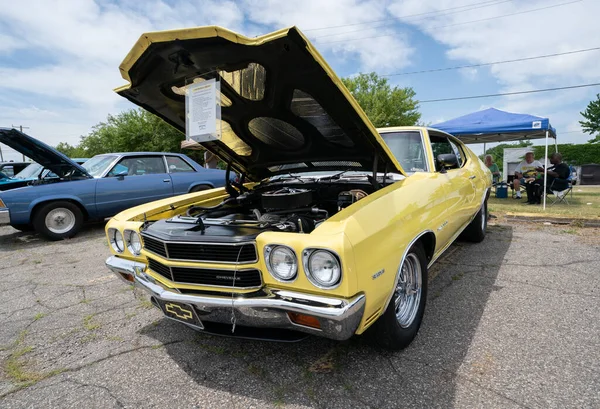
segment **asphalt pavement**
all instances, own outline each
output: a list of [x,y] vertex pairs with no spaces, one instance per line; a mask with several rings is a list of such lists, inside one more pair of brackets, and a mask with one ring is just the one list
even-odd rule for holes
[[518,407],[535,408],[600,407],[600,237],[598,229],[500,222],[490,226],[486,240],[481,244],[456,243],[433,268],[424,321],[416,341],[404,351],[392,353],[377,349],[360,337],[341,343],[312,337],[298,343],[274,343],[202,335],[165,318],[150,304],[144,294],[132,290],[110,274],[103,264],[108,252],[102,225],[89,227],[74,239],[51,243],[33,234],[21,233],[9,227],[0,227],[0,365],[0,408],[60,407],[111,408],[171,407],[182,408],[291,408]]

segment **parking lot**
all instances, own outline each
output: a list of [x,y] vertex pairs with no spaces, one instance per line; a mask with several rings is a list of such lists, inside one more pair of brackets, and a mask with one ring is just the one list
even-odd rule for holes
[[163,318],[142,293],[138,294],[109,273],[103,263],[108,254],[102,225],[88,227],[72,241],[48,242],[35,235],[18,232],[9,227],[0,227],[0,271],[2,275],[0,312],[1,407],[146,407],[255,408],[272,407],[301,408],[498,407],[600,407],[600,238],[598,230],[536,224],[520,225],[498,222],[490,227],[487,239],[481,244],[456,243],[433,269],[425,318],[417,339],[408,349],[398,353],[382,352],[358,337],[342,344],[313,337],[299,343],[284,344],[207,336]]

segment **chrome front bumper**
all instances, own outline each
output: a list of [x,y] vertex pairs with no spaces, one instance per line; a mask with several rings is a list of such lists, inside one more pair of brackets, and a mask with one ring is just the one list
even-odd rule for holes
[[[284,290],[264,288],[259,296],[240,294],[234,297],[190,294],[183,294],[173,289],[167,288],[144,272],[146,265],[112,256],[106,260],[107,267],[128,284],[134,284],[148,292],[152,298],[168,302],[177,302],[193,305],[201,321],[230,324],[233,314],[237,325],[258,328],[280,328],[302,332],[337,340],[348,340],[356,331],[363,316],[365,301],[364,293],[350,299],[325,297]],[[310,315],[318,319],[321,329],[312,328],[293,323],[288,316],[288,312]]]
[[7,209],[1,209],[0,212],[0,226],[10,224],[10,219],[9,210]]

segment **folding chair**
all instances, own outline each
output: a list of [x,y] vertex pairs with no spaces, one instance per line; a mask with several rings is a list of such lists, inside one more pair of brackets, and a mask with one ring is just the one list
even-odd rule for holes
[[570,195],[572,200],[572,192],[573,188],[572,181],[568,179],[566,181],[568,184],[566,189],[558,191],[554,187],[556,180],[562,180],[560,179],[554,179],[550,187],[548,188],[549,192],[548,194],[552,194],[554,199],[550,205],[551,206],[557,203],[563,202],[569,205],[567,198],[570,193]]
[[[511,197],[514,198],[515,198],[516,194],[514,187],[513,180],[514,182],[515,175],[508,175],[507,178],[507,184],[510,186],[511,190]],[[521,194],[526,193],[526,189],[525,185],[521,184],[520,187]]]

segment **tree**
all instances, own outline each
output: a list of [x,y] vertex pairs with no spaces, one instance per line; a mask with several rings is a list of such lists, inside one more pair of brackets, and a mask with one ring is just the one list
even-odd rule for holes
[[362,73],[354,77],[343,78],[342,81],[357,101],[371,121],[376,127],[397,126],[405,126],[417,124],[421,116],[418,110],[418,101],[414,99],[416,93],[412,88],[408,87],[402,88],[390,86],[387,78],[379,77],[375,72],[366,74]]
[[597,98],[595,101],[591,101],[586,108],[581,114],[586,120],[584,121],[578,121],[582,127],[584,132],[592,135],[596,134],[594,138],[587,142],[594,143],[600,143],[600,94],[597,94]]
[[[600,163],[600,143],[589,143],[585,144],[558,144],[558,151],[562,156],[564,162],[573,165],[578,165]],[[545,146],[534,146],[534,153],[536,158],[543,158],[545,151]],[[548,155],[550,156],[554,151],[554,146],[549,147]]]
[[[66,143],[60,143],[56,148],[70,157],[91,157],[98,154],[114,152],[131,152],[138,151],[161,152],[181,152],[180,142],[185,139],[185,135],[158,117],[142,109],[132,109],[116,115],[108,115],[106,122],[101,122],[94,126],[89,134],[81,137],[80,143],[74,147]],[[196,151],[186,150],[185,153],[202,163],[203,151]]]
[[71,158],[83,158],[87,157],[85,150],[77,146],[73,146],[65,142],[60,142],[56,147],[57,150],[62,153]]
[[503,143],[495,146],[486,150],[485,154],[481,156],[482,161],[486,154],[490,154],[495,162],[498,166],[500,171],[503,172],[503,157],[505,148],[513,148],[528,147],[534,144],[530,141],[521,141],[514,143]]

